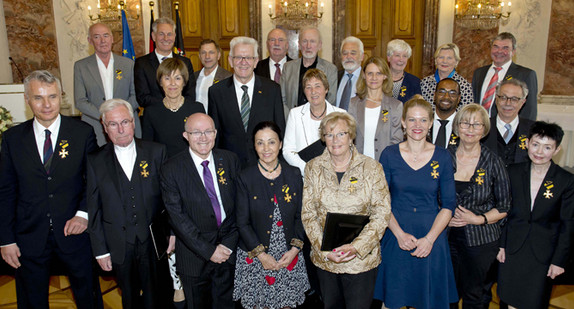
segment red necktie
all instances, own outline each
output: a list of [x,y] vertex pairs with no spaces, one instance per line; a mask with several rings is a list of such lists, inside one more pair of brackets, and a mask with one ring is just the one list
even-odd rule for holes
[[490,81],[487,88],[482,101],[482,105],[488,112],[493,102],[497,84],[498,84],[498,75],[499,71],[503,68],[499,67],[494,67],[495,72]]
[[281,72],[280,65],[279,63],[275,63],[276,71],[275,70],[274,80],[276,83],[280,83]]

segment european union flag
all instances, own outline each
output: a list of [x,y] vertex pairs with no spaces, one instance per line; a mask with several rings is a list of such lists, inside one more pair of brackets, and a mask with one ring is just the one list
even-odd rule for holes
[[131,37],[130,31],[125,12],[125,10],[121,10],[122,18],[122,34],[123,38],[122,51],[122,55],[133,60],[135,60],[135,55],[132,38]]

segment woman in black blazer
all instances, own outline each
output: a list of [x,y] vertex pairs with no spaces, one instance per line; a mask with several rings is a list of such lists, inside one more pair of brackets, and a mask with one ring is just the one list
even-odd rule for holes
[[237,257],[233,296],[234,300],[240,300],[244,308],[275,308],[296,307],[305,301],[305,291],[310,288],[302,252],[304,231],[301,219],[302,195],[302,177],[299,169],[279,160],[279,155],[282,147],[281,130],[275,123],[265,121],[255,126],[253,138],[258,158],[257,165],[247,167],[240,175],[237,188],[236,209],[237,226],[240,234],[240,242],[237,251]]
[[564,133],[558,125],[538,121],[532,126],[527,144],[530,161],[509,166],[513,203],[501,237],[500,248],[497,258],[500,263],[498,278],[498,296],[512,308],[548,308],[553,279],[564,272],[564,266],[568,258],[574,232],[574,175],[562,169],[551,161],[553,155],[559,152],[562,138]]

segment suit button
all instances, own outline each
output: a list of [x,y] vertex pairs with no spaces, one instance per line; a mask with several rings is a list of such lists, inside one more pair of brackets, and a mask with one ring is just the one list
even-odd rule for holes
[[135,196],[131,196],[132,201],[134,198],[135,200]]
[[270,200],[272,203],[274,201],[272,197]]
[[51,217],[50,213],[48,213],[47,216],[48,218]]
[[270,231],[267,231],[267,234],[270,234]]
[[132,208],[135,208],[137,206],[133,205],[132,204]]
[[125,226],[122,226],[122,231],[125,231],[126,230]]
[[376,139],[375,137],[375,141],[378,141],[377,137]]
[[46,179],[51,180],[52,180],[52,177],[50,176]]
[[134,188],[132,187],[130,187],[130,190],[134,190]]
[[55,196],[53,194],[49,194],[48,196],[49,198],[53,198]]
[[415,208],[413,208],[413,212],[416,212],[418,210]]
[[272,186],[275,184],[272,182],[269,184]]
[[272,218],[274,216],[270,215],[269,214],[269,218]]

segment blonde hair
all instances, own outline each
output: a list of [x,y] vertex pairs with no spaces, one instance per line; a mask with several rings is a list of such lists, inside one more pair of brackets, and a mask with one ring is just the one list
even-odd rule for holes
[[482,137],[486,136],[490,130],[490,120],[487,112],[484,107],[478,104],[469,104],[464,106],[461,110],[456,113],[453,123],[452,129],[455,134],[459,136],[459,131],[458,131],[460,123],[464,120],[470,120],[474,116],[478,116],[480,120],[484,125],[484,131]]
[[332,112],[324,117],[321,121],[319,129],[320,137],[323,142],[325,141],[324,134],[326,134],[328,130],[332,130],[336,125],[339,120],[343,120],[347,124],[348,128],[348,133],[351,140],[354,140],[356,136],[356,121],[353,116],[345,112]]

